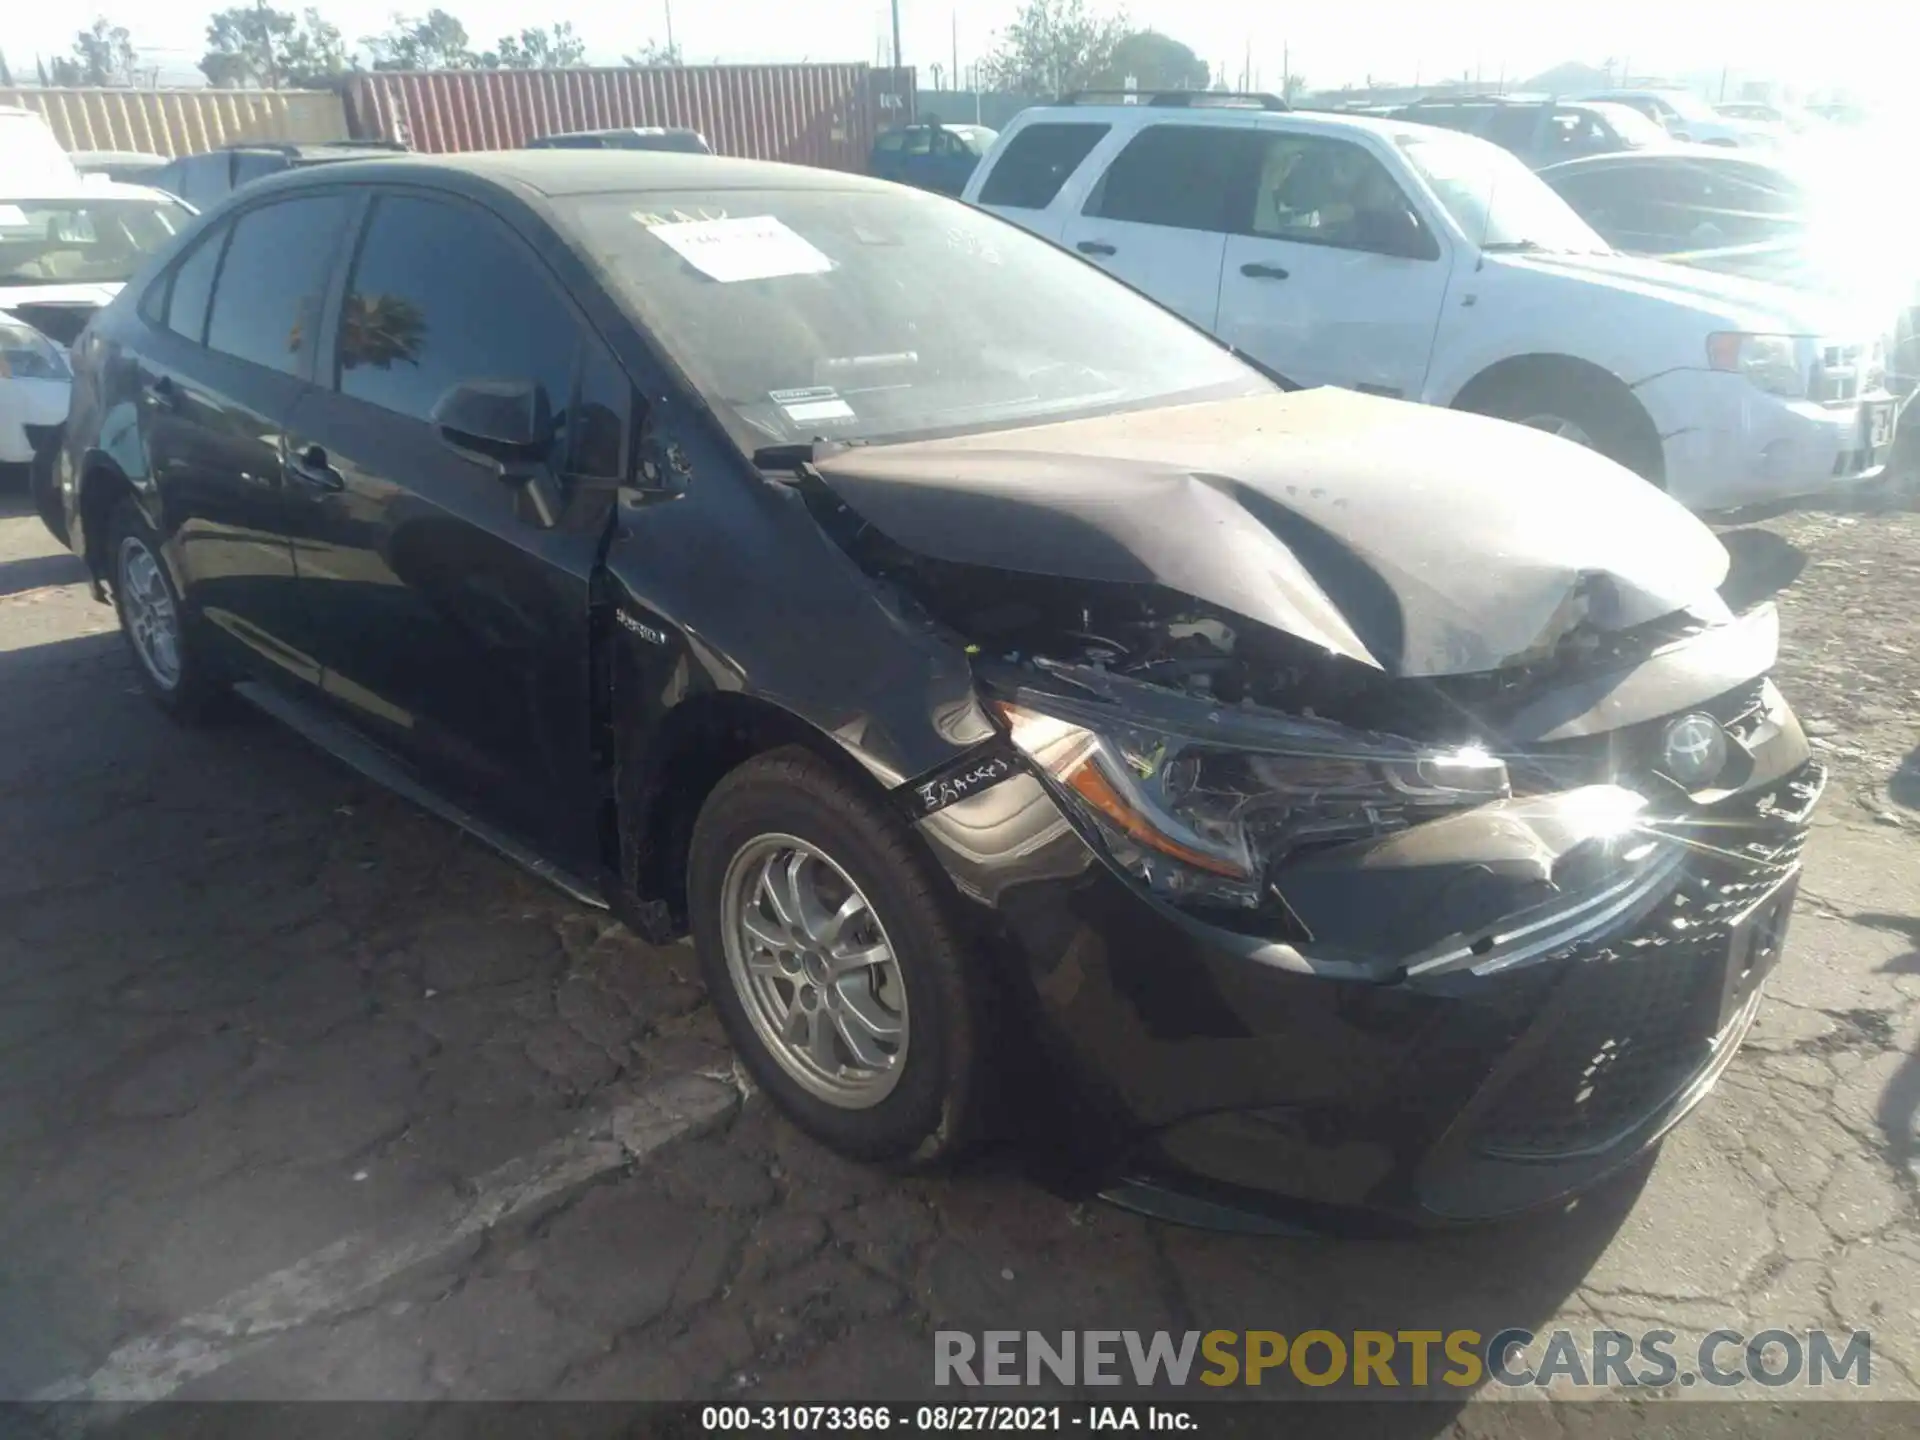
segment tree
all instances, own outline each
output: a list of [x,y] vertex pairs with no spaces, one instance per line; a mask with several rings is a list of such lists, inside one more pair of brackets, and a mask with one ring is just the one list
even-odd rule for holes
[[372,68],[379,70],[473,69],[479,67],[482,59],[470,49],[468,34],[459,19],[437,7],[418,19],[395,14],[391,28],[381,36],[367,37],[361,41],[373,55]]
[[575,34],[570,22],[561,22],[548,29],[538,27],[523,29],[518,36],[501,37],[496,50],[482,56],[480,62],[484,68],[515,69],[545,69],[577,67],[585,61],[585,45]]
[[1121,87],[1130,76],[1141,90],[1205,90],[1211,78],[1211,68],[1187,46],[1152,29],[1123,36],[1113,48],[1109,70],[1100,83]]
[[131,87],[134,82],[138,59],[127,29],[101,17],[96,19],[90,29],[78,32],[73,48],[74,60],[55,60],[56,84],[96,87]]
[[299,15],[259,6],[237,6],[212,15],[207,30],[208,51],[198,65],[211,84],[218,87],[257,86],[272,88],[316,86],[350,68],[340,31],[311,7]]
[[998,48],[986,63],[987,78],[995,88],[1021,95],[1050,96],[1098,86],[1111,72],[1115,49],[1128,30],[1124,13],[1105,17],[1090,14],[1085,0],[1025,0],[1022,10],[1004,34]]
[[650,39],[638,54],[624,57],[624,63],[631,67],[643,68],[662,67],[678,67],[684,64],[678,44],[661,44]]

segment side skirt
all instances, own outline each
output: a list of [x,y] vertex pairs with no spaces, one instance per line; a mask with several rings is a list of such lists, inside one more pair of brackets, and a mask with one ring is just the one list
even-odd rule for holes
[[257,681],[236,682],[234,691],[254,706],[278,720],[327,753],[392,792],[461,829],[506,858],[580,902],[605,911],[609,904],[596,886],[564,870],[512,836],[471,814],[422,782],[409,765],[327,715]]

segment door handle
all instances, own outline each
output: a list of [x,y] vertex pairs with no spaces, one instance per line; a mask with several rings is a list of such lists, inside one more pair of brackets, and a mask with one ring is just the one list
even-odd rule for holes
[[1289,272],[1282,267],[1256,262],[1250,262],[1240,266],[1240,273],[1248,278],[1282,280],[1289,278]]
[[287,460],[285,468],[288,476],[302,485],[323,493],[339,492],[345,488],[345,482],[339,471],[330,465],[326,451],[316,443],[307,447]]
[[177,407],[179,395],[169,376],[162,375],[144,380],[142,387],[142,398],[150,405],[168,409],[173,409]]
[[1115,246],[1105,242],[1089,240],[1084,240],[1076,243],[1075,249],[1085,255],[1111,256],[1117,253]]

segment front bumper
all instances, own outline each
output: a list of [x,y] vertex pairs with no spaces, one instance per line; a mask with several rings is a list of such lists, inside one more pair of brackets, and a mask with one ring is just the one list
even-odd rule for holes
[[30,464],[37,453],[27,427],[38,429],[60,426],[67,419],[72,383],[64,379],[0,378],[0,464]]
[[1858,401],[1835,404],[1788,400],[1766,393],[1738,374],[1685,369],[1668,372],[1634,387],[1662,438],[1666,489],[1678,500],[1694,510],[1715,510],[1811,495],[1875,478],[1884,470],[1891,452],[1891,442],[1870,448],[1862,406],[1892,403],[1893,397],[1879,391]]
[[[959,888],[984,906],[1062,1081],[1082,1173],[1097,1185],[1124,1179],[1138,1192],[1185,1194],[1240,1211],[1360,1209],[1428,1223],[1489,1219],[1546,1205],[1592,1184],[1633,1160],[1706,1094],[1752,1021],[1761,982],[1779,956],[1810,814],[1825,780],[1787,714],[1740,789],[1703,805],[1680,801],[1623,838],[1581,833],[1565,794],[1418,826],[1381,845],[1348,847],[1349,897],[1308,918],[1316,942],[1295,946],[1226,930],[1153,900],[1096,856],[1038,781],[1023,774],[920,822]],[[1559,928],[1475,921],[1457,929],[1447,907],[1483,916],[1487,882],[1534,897],[1527,918],[1564,911]],[[1345,912],[1355,935],[1427,931],[1433,940],[1387,957],[1321,942]],[[1337,881],[1344,866],[1331,857],[1310,888]],[[1595,866],[1596,843],[1618,859]]]

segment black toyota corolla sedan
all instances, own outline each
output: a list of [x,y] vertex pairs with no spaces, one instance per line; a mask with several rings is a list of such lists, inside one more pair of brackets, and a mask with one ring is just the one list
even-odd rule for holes
[[1724,549],[1678,505],[1603,457],[1524,427],[1337,391],[1292,391],[1087,264],[992,217],[925,193],[821,171],[671,154],[523,153],[341,164],[260,182],[201,219],[88,328],[59,475],[69,529],[160,707],[193,720],[234,692],[661,942],[690,932],[712,997],[747,1068],[797,1124],[846,1155],[923,1166],[960,1154],[1005,1106],[1055,1100],[1111,1193],[1169,1214],[1190,1203],[1256,1209],[1279,1197],[1439,1221],[1499,1216],[1563,1197],[1633,1158],[1703,1097],[1743,1037],[1780,948],[1821,774],[1774,684],[1776,613],[1728,608]]

